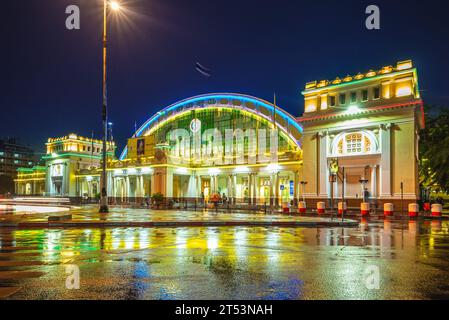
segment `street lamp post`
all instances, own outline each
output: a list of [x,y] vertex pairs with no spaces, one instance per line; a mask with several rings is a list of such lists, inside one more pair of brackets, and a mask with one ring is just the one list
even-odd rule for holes
[[103,96],[102,111],[103,133],[102,161],[102,170],[100,182],[101,186],[101,192],[99,213],[107,213],[109,210],[108,206],[107,187],[107,138],[108,134],[107,97],[107,18],[108,6],[110,6],[112,10],[116,11],[120,9],[119,3],[115,1],[104,0],[103,11],[103,77],[102,88]]

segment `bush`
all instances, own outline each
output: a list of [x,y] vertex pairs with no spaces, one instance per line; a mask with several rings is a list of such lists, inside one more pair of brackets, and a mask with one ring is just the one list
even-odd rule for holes
[[161,193],[156,193],[152,195],[152,200],[158,204],[162,203],[164,199],[164,195]]

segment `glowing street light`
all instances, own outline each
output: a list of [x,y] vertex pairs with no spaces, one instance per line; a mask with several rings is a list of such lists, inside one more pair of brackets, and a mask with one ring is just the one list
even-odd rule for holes
[[103,132],[102,164],[102,171],[100,180],[101,190],[100,204],[99,213],[106,213],[110,210],[108,208],[107,185],[107,172],[106,168],[107,164],[107,146],[108,128],[107,105],[107,18],[108,8],[110,8],[114,11],[119,11],[121,7],[118,1],[112,1],[104,0],[103,11],[103,101],[102,110]]
[[115,11],[117,11],[121,9],[121,6],[119,2],[115,1],[111,1],[110,4],[111,9]]

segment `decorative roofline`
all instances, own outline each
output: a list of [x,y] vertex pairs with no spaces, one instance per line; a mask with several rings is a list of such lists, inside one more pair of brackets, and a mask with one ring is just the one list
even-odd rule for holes
[[402,73],[406,73],[411,71],[415,72],[417,70],[413,68],[413,64],[412,60],[408,60],[404,61],[401,61],[396,64],[396,67],[390,66],[385,66],[379,70],[375,71],[371,70],[365,73],[359,73],[353,76],[348,75],[342,79],[338,77],[334,80],[325,80],[308,82],[305,86],[305,90],[301,92],[303,95],[323,90],[324,89],[330,89],[341,86],[355,84],[364,81],[366,81],[384,77],[388,75],[398,75]]
[[411,106],[420,106],[422,115],[424,118],[423,109],[423,102],[420,98],[419,100],[411,101],[403,103],[392,104],[365,108],[361,109],[355,114],[354,113],[338,112],[324,114],[308,117],[301,117],[297,118],[298,123],[301,123],[317,121],[330,119],[334,119],[346,117],[353,117],[356,115],[363,115],[378,112],[383,110],[404,108]]
[[[61,137],[53,138],[48,138],[48,140],[46,144],[48,144],[66,141],[73,140],[77,141],[101,144],[103,143],[102,140],[94,139],[86,137],[80,136],[74,133],[70,133],[69,135]],[[115,141],[108,141],[106,142],[110,145],[115,145]]]

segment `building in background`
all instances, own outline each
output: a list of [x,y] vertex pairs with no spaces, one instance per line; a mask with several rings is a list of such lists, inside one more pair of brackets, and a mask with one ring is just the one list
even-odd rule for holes
[[22,167],[30,168],[35,165],[36,161],[33,150],[28,146],[18,143],[16,139],[10,138],[5,139],[0,139],[0,173],[15,178],[17,174],[17,168]]
[[[60,138],[49,138],[46,144],[46,155],[42,157],[41,161],[44,165],[30,168],[19,168],[15,186],[16,193],[20,195],[42,195],[56,197],[86,197],[95,198],[99,192],[99,179],[94,179],[87,181],[85,185],[79,185],[76,177],[77,173],[87,170],[94,170],[100,167],[100,163],[102,151],[102,141],[83,137],[74,134],[70,134]],[[109,141],[107,145],[108,147],[108,157],[113,157],[115,152],[115,146],[114,142]]]
[[[352,206],[358,206],[364,197],[371,202],[379,204],[386,202],[399,203],[402,197],[408,202],[415,202],[419,196],[418,169],[418,150],[419,132],[424,125],[423,103],[420,97],[417,73],[411,61],[403,61],[394,66],[387,66],[382,69],[336,79],[332,81],[323,80],[308,83],[303,93],[305,100],[305,112],[298,120],[304,129],[303,146],[304,155],[301,179],[307,182],[305,196],[312,203],[328,199],[332,196],[337,199],[345,199]],[[339,169],[338,177],[332,182],[330,165]]]
[[8,192],[13,193],[14,189],[13,179],[17,178],[17,169],[21,167],[26,168],[32,168],[36,163],[36,159],[33,150],[28,146],[19,143],[13,138],[7,138],[5,139],[0,139],[0,193],[4,193]]

